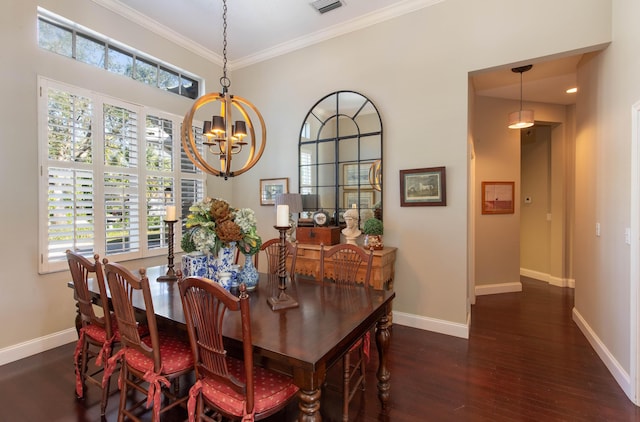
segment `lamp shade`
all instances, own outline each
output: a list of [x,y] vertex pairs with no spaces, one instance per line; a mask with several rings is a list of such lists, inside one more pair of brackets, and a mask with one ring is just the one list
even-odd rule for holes
[[526,128],[530,127],[534,125],[534,114],[533,110],[520,110],[509,114],[509,129],[519,129]]
[[277,205],[289,205],[289,213],[299,213],[303,211],[302,200],[302,195],[295,193],[285,193],[283,194],[279,194],[275,197],[274,201],[277,209]]
[[317,194],[306,194],[302,195],[302,205],[303,211],[315,211],[319,209],[319,195]]

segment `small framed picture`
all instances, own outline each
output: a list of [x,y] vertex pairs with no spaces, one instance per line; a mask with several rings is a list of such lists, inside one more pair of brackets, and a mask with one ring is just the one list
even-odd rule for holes
[[434,167],[428,168],[400,170],[400,198],[402,207],[411,206],[446,206],[446,188],[445,167]]
[[514,188],[515,182],[482,182],[482,214],[510,214],[514,213]]
[[374,203],[374,190],[361,190],[360,192],[356,191],[343,191],[343,205],[345,209],[352,208],[354,204],[357,209],[368,209],[373,207]]
[[362,162],[358,163],[351,163],[343,164],[343,185],[344,189],[350,189],[357,190],[359,186],[362,188],[370,185],[369,172],[374,162]]
[[279,194],[288,193],[288,178],[275,178],[271,179],[260,179],[260,205],[275,205],[275,197]]

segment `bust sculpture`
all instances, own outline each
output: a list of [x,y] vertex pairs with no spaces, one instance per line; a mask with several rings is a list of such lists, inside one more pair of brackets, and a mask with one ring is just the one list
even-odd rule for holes
[[361,231],[358,228],[358,213],[356,208],[350,208],[345,212],[343,217],[347,226],[342,231],[342,233],[346,239],[346,243],[356,245],[357,243],[357,238],[361,235]]

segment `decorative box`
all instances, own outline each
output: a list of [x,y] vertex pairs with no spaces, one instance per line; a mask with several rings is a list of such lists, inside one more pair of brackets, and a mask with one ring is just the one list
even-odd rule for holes
[[307,244],[313,244],[318,245],[323,244],[326,246],[334,245],[340,243],[341,228],[337,226],[331,226],[329,227],[297,227],[296,232],[296,238],[297,242]]

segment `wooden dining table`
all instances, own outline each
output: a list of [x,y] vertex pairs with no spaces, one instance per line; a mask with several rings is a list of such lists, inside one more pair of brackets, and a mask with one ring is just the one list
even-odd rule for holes
[[[251,328],[255,363],[289,374],[299,388],[299,421],[321,421],[321,389],[329,369],[368,331],[375,327],[375,341],[378,353],[377,385],[382,414],[386,413],[390,392],[390,373],[387,367],[387,354],[390,341],[389,321],[388,317],[395,294],[392,290],[375,290],[371,288],[339,286],[329,282],[322,283],[303,276],[287,278],[286,293],[297,301],[298,307],[273,311],[267,299],[280,295],[278,275],[260,274],[258,287],[250,293]],[[161,282],[156,279],[167,272],[167,266],[149,267],[145,271],[149,278],[155,313],[160,323],[164,321],[179,326],[186,326],[177,282]],[[233,349],[241,350],[242,333],[239,313],[229,313],[224,321],[223,334],[231,354]],[[134,297],[134,306],[144,310],[143,299]],[[96,283],[90,282],[90,289],[97,297],[98,289]]]

